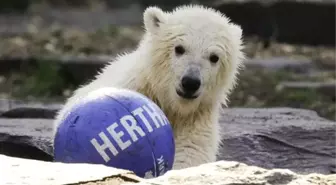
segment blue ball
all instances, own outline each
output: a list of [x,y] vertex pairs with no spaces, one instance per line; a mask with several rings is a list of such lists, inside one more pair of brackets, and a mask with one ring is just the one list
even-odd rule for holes
[[131,90],[112,88],[102,88],[88,94],[68,112],[59,126],[56,132],[54,140],[54,161],[66,163],[81,163],[102,164],[113,167],[132,171],[140,177],[148,178],[160,176],[172,169],[175,152],[175,146],[173,132],[170,124],[166,116],[158,106],[148,98],[141,94]]

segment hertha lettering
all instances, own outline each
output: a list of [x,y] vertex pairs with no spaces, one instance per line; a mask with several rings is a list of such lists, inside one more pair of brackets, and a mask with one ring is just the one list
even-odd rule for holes
[[[138,136],[143,137],[147,136],[143,129],[147,129],[150,134],[154,130],[170,123],[168,121],[167,119],[157,111],[154,110],[154,108],[147,104],[137,108],[131,112],[133,113],[126,115],[120,118],[119,122],[115,122],[106,128],[106,131],[101,131],[98,135],[101,141],[101,144],[99,144],[98,139],[94,138],[90,140],[91,143],[100,155],[107,163],[110,159],[109,155],[105,152],[108,150],[115,156],[120,152],[128,148],[131,144],[139,139]],[[126,134],[122,131],[116,131],[116,128],[122,126],[130,137],[126,140],[121,138]],[[143,128],[138,125],[136,119],[140,120],[145,125]],[[117,145],[116,147],[112,142],[106,134],[110,135]],[[150,120],[146,119],[150,116]]]

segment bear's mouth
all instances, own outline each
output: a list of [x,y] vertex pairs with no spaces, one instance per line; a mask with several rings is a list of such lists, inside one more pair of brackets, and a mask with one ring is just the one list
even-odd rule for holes
[[176,92],[179,96],[185,99],[190,99],[188,100],[196,99],[198,96],[199,95],[188,93],[183,92],[177,89]]

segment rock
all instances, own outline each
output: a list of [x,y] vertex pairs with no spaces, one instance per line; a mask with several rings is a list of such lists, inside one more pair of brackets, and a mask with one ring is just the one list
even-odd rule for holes
[[[52,160],[51,134],[52,130],[52,124],[51,119],[54,118],[56,112],[61,106],[61,104],[56,103],[34,102],[4,99],[0,101],[0,154],[5,154],[18,157],[48,161]],[[42,119],[32,119],[34,118],[44,118]],[[9,118],[17,118],[15,119],[7,119]],[[24,119],[18,119],[20,118],[26,118]]]
[[335,159],[336,155],[336,135],[335,131],[336,127],[336,122],[319,117],[315,111],[287,108],[262,108],[258,109],[246,108],[235,108],[233,109],[225,109],[220,120],[222,128],[223,142],[220,155],[218,156],[218,160],[225,160],[236,161],[269,169],[276,168],[283,168],[292,170],[295,172],[304,174],[313,173],[321,173],[323,174],[336,173],[336,163]]
[[291,90],[313,90],[323,94],[330,97],[334,97],[335,99],[336,91],[336,83],[335,81],[325,82],[304,82],[301,81],[297,82],[282,82],[277,85],[276,89],[280,91]]
[[3,185],[22,184],[31,185],[46,185],[44,184],[52,185],[75,184],[84,184],[97,181],[101,181],[105,179],[109,179],[114,184],[118,185],[124,182],[138,182],[141,178],[136,177],[133,173],[125,170],[119,169],[111,168],[101,165],[77,164],[69,164],[50,162],[45,162],[34,160],[30,160],[18,158],[10,157],[4,155],[0,155],[0,164],[1,162],[0,175],[1,179],[0,184]]
[[1,117],[11,118],[14,117],[35,118],[38,118],[42,116],[42,117],[50,119],[54,118],[56,114],[57,109],[52,110],[48,110],[44,108],[15,108],[1,114]]
[[[2,117],[1,113],[6,112],[8,113],[6,114],[12,114],[8,112],[9,110],[13,111],[14,110],[21,110],[27,108],[26,111],[26,116],[24,115],[23,116],[27,118],[30,117],[32,118],[37,116],[32,115],[31,113],[34,109],[37,110],[43,111],[43,109],[46,113],[51,110],[55,110],[59,109],[62,105],[61,103],[41,102],[36,102],[19,100],[5,99],[0,99],[0,117]],[[20,111],[23,113],[24,114],[24,111]],[[20,116],[15,116],[18,117]]]
[[140,181],[139,185],[161,185],[166,184],[177,185],[211,185],[215,184],[228,185],[292,185],[315,185],[320,184],[331,185],[335,185],[336,179],[336,175],[323,175],[319,174],[299,175],[289,170],[283,169],[277,169],[267,170],[259,167],[251,166],[242,163],[223,161],[218,161],[218,162],[201,165],[200,166],[186,169],[167,172],[164,176],[148,180]]
[[300,175],[286,169],[275,169],[269,170],[254,166],[250,166],[242,163],[230,161],[220,161],[201,165],[195,167],[178,170],[173,170],[160,177],[151,179],[143,179],[136,176],[131,172],[101,165],[85,164],[69,164],[39,161],[16,158],[0,155],[1,170],[0,168],[1,184],[5,185],[14,184],[39,185],[39,184],[62,185],[66,184],[91,185],[113,184],[114,185],[128,184],[151,185],[166,185],[170,184],[187,185],[191,184],[196,185],[208,185],[212,184],[231,185],[235,184],[248,185],[312,185],[320,184],[327,185],[335,185],[336,179],[336,175],[326,175],[313,173],[308,175]]
[[52,161],[52,138],[51,140],[52,132],[52,119],[0,119],[0,153],[12,156],[33,159],[48,161]]
[[[289,169],[297,173],[301,173],[305,174],[314,172],[324,174],[336,173],[335,150],[336,152],[335,135],[336,123],[332,121],[319,117],[314,111],[286,108],[270,108],[266,109],[242,108],[232,108],[228,109],[224,109],[220,120],[223,137],[223,142],[218,156],[218,160],[223,160],[236,161],[269,169],[272,168],[282,168]],[[0,152],[7,155],[48,161],[52,160],[51,134],[52,128],[52,119],[46,119],[4,118],[0,118]]]
[[290,58],[280,57],[272,57],[274,58],[263,59],[253,58],[255,59],[246,60],[245,65],[246,63],[246,68],[255,68],[275,71],[276,70],[281,70],[292,71],[298,73],[306,73],[313,69],[314,67],[314,62],[309,60],[295,60]]
[[315,61],[316,65],[323,70],[330,71],[334,71],[335,67],[336,69],[335,54],[335,49],[333,52],[325,50],[324,50],[321,57],[316,58]]

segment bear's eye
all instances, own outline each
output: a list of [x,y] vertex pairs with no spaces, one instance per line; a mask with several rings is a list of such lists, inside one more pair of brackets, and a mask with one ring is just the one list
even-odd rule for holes
[[184,54],[185,50],[183,47],[184,46],[179,45],[175,47],[175,52],[177,55],[181,55]]
[[217,55],[213,54],[211,54],[209,58],[209,60],[213,63],[217,63],[219,59],[219,57]]

